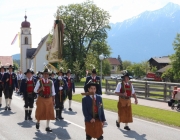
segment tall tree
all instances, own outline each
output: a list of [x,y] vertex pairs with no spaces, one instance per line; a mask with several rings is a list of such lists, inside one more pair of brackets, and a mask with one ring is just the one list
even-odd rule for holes
[[73,65],[74,62],[78,61],[80,65],[80,69],[85,72],[85,61],[89,53],[97,52],[97,56],[103,53],[106,57],[110,55],[110,47],[108,46],[106,41],[107,37],[107,30],[110,29],[109,22],[110,16],[108,12],[98,7],[91,1],[87,1],[79,4],[71,4],[67,6],[59,6],[58,9],[57,14],[59,14],[61,19],[64,21],[65,25],[64,36],[64,40],[63,57],[68,63],[68,67],[72,69],[74,68]]
[[120,63],[119,70],[123,70],[123,63],[121,58],[120,55],[118,55],[118,59]]
[[174,74],[174,78],[176,79],[180,79],[180,34],[177,34],[177,35],[174,41],[173,46],[175,53],[170,57],[171,59],[172,65],[172,69]]
[[127,70],[128,67],[132,65],[131,61],[124,61],[122,62],[123,66],[123,69],[126,70]]

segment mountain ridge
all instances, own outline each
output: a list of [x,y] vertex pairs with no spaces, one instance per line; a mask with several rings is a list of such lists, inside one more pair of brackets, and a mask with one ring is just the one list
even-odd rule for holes
[[121,56],[122,60],[129,60],[134,62],[138,62],[147,60],[151,58],[152,57],[165,56],[170,55],[175,52],[174,51],[172,45],[172,44],[177,33],[180,32],[180,5],[179,5],[172,3],[168,3],[168,4],[164,6],[164,7],[154,11],[146,11],[130,19],[128,19],[122,22],[119,22],[114,24],[110,23],[111,29],[108,33],[108,37],[107,41],[110,46],[111,46],[113,53],[112,52],[112,57],[116,57],[119,55]]

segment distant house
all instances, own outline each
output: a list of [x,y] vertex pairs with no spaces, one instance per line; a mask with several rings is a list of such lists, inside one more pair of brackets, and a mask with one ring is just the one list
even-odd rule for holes
[[159,70],[163,68],[171,63],[171,61],[169,57],[170,56],[164,56],[162,57],[156,57],[150,58],[148,62],[149,62],[150,66],[156,67],[158,71]]
[[8,65],[13,65],[13,60],[12,56],[0,56],[0,65],[6,67],[10,66]]
[[111,74],[113,74],[117,73],[118,69],[120,65],[120,63],[118,59],[116,58],[107,58],[107,59],[109,62],[111,66]]

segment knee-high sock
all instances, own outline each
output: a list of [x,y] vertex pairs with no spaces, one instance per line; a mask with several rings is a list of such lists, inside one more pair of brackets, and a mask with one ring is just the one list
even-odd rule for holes
[[9,99],[9,108],[11,105],[11,100],[13,99]]
[[128,123],[125,123],[125,126],[128,126]]
[[49,127],[49,124],[50,120],[47,120],[46,127]]
[[0,97],[0,104],[2,104],[2,97]]
[[69,108],[71,108],[71,102],[73,101],[69,100]]
[[6,106],[8,106],[8,99],[5,99]]
[[118,114],[117,122],[120,122],[120,118]]

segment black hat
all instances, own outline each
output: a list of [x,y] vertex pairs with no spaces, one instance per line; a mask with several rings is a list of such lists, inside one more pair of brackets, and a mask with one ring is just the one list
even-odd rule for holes
[[38,75],[42,73],[39,71],[36,73]]
[[96,92],[98,90],[100,82],[99,84],[99,81],[93,82],[92,80],[88,80],[90,81],[85,85],[85,91],[88,91],[88,88],[91,86],[96,86]]
[[41,72],[42,74],[46,73],[50,74],[52,72],[48,71],[50,70],[46,68]]
[[58,72],[56,74],[62,73],[64,76],[63,68],[60,68]]
[[10,68],[14,69],[15,68],[11,65],[10,64],[8,68]]
[[28,73],[34,74],[34,72],[32,70],[28,69],[27,70],[24,74],[26,75]]
[[6,72],[6,68],[3,66],[1,66],[0,69],[4,69]]
[[68,69],[66,74],[70,73],[71,75],[71,69]]
[[130,77],[128,73],[126,73],[122,76],[121,77],[122,79],[126,77],[126,76],[130,78],[128,79],[131,79],[131,75]]
[[96,74],[96,70],[95,67],[92,71],[93,74]]

